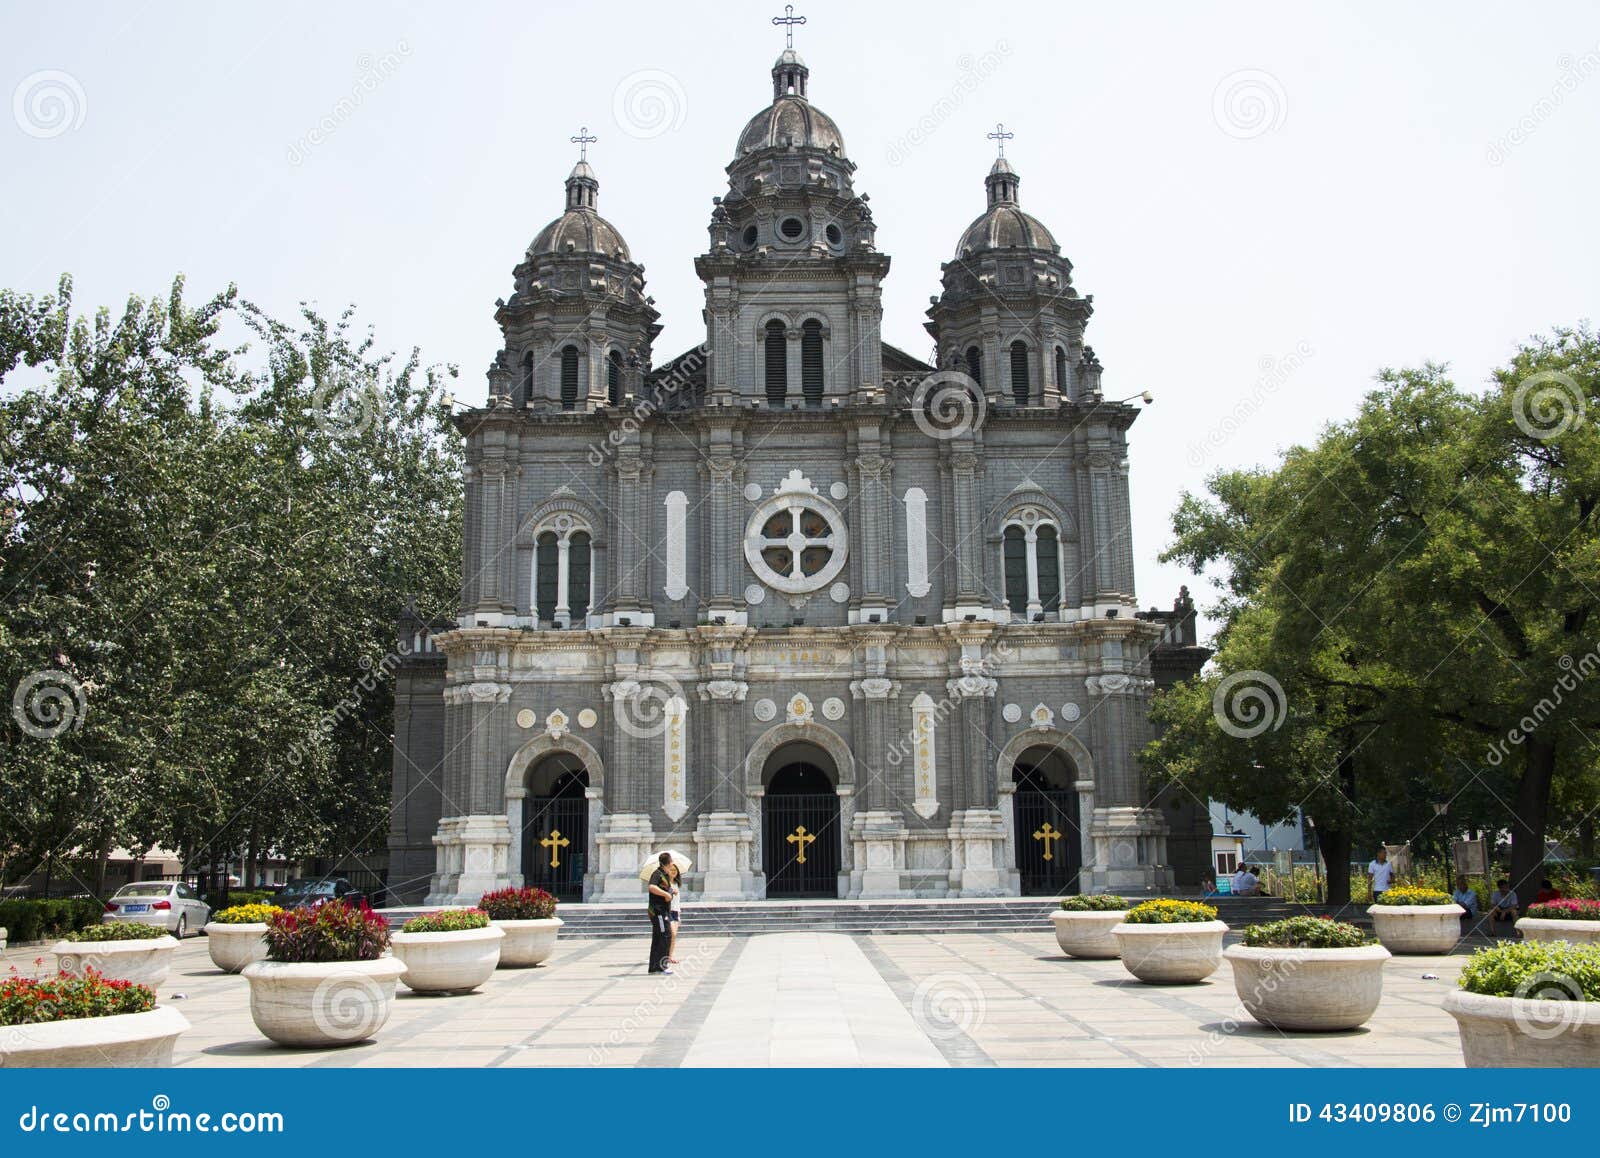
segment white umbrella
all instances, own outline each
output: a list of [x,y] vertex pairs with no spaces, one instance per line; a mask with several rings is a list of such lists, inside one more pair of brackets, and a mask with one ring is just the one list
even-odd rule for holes
[[681,873],[687,872],[692,866],[692,860],[685,854],[675,850],[668,849],[655,852],[640,869],[638,874],[640,879],[647,882],[656,869],[660,867],[659,858],[663,852],[668,854]]

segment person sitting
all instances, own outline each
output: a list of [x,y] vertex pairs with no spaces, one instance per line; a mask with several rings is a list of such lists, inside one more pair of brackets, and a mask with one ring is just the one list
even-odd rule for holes
[[1562,894],[1552,883],[1549,878],[1541,879],[1541,885],[1535,896],[1534,903],[1541,904],[1551,901],[1562,899]]
[[1231,889],[1233,895],[1242,896],[1255,896],[1260,895],[1260,885],[1259,878],[1251,870],[1248,865],[1241,865],[1232,878]]
[[1520,902],[1515,891],[1510,888],[1508,878],[1499,878],[1496,883],[1496,888],[1490,895],[1490,908],[1487,915],[1492,925],[1504,922],[1515,922],[1519,915]]
[[1471,887],[1466,876],[1458,876],[1456,889],[1451,899],[1465,910],[1460,920],[1464,930],[1471,927],[1476,921],[1479,915],[1478,909],[1479,903],[1476,891]]

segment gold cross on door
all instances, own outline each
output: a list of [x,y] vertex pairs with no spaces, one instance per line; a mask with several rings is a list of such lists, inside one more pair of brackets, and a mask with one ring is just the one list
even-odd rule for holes
[[562,836],[559,830],[553,829],[549,835],[537,842],[542,846],[548,849],[550,853],[549,867],[557,869],[560,865],[560,851],[571,844],[569,839]]
[[786,841],[797,846],[796,862],[802,864],[806,863],[806,848],[808,844],[817,840],[815,836],[807,832],[805,825],[801,825],[796,828],[795,832],[788,835]]

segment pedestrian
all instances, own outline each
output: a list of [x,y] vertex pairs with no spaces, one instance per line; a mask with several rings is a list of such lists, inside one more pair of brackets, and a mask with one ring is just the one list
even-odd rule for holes
[[658,866],[649,877],[647,908],[651,924],[651,936],[648,973],[672,974],[672,970],[668,967],[672,938],[671,908],[672,904],[672,878],[667,868],[673,862],[670,853],[662,852],[658,858]]
[[678,964],[678,959],[676,955],[681,918],[682,874],[677,862],[673,860],[667,868],[672,879],[670,916],[671,926],[671,936],[669,952],[669,960],[671,964]]
[[1535,896],[1534,904],[1544,904],[1556,900],[1562,899],[1562,892],[1552,884],[1551,879],[1545,878],[1541,880],[1540,887]]
[[1374,860],[1368,863],[1367,871],[1371,886],[1372,899],[1374,903],[1381,903],[1382,894],[1391,887],[1393,876],[1393,865],[1389,863],[1386,848],[1380,845]]
[[1452,900],[1464,910],[1460,918],[1462,934],[1470,931],[1478,919],[1479,900],[1476,892],[1465,875],[1458,875],[1456,891],[1452,895]]
[[1501,878],[1496,881],[1496,887],[1490,897],[1490,908],[1487,915],[1491,923],[1491,932],[1498,934],[1495,926],[1502,923],[1512,923],[1513,930],[1519,915],[1520,901],[1515,891],[1511,889],[1509,879]]

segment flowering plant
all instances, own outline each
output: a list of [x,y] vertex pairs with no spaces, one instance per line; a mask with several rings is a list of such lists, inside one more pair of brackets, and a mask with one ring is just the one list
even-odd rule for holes
[[1125,922],[1133,924],[1199,923],[1216,920],[1219,912],[1215,907],[1197,902],[1164,898],[1144,902],[1129,910]]
[[1557,942],[1509,942],[1474,953],[1463,970],[1459,982],[1460,988],[1468,992],[1490,996],[1547,1000],[1600,1001],[1600,945]]
[[169,931],[163,926],[129,921],[112,921],[79,929],[64,935],[63,940],[71,942],[88,942],[154,939],[167,936]]
[[543,889],[524,887],[520,888],[510,888],[483,893],[478,906],[491,920],[537,920],[548,919],[554,916],[558,899]]
[[488,927],[491,919],[482,909],[445,909],[419,916],[407,921],[402,927],[403,933],[444,933],[466,931]]
[[220,924],[250,924],[267,922],[271,916],[284,911],[280,906],[263,903],[245,903],[223,909],[211,916],[210,922]]
[[1453,903],[1450,895],[1439,890],[1422,886],[1408,885],[1400,885],[1383,892],[1377,903],[1381,906],[1418,906],[1447,905]]
[[1527,909],[1526,915],[1531,918],[1546,919],[1600,921],[1600,901],[1579,899],[1558,899],[1553,901],[1534,904]]
[[0,1027],[146,1012],[155,1007],[155,994],[150,988],[123,980],[108,980],[92,969],[80,977],[63,974],[53,978],[38,979],[21,976],[13,966],[10,977],[0,982]]
[[1125,898],[1111,894],[1084,894],[1064,897],[1060,902],[1060,909],[1070,912],[1111,912],[1129,909],[1129,903]]
[[1321,949],[1356,948],[1375,943],[1373,938],[1355,925],[1317,916],[1299,916],[1272,922],[1248,926],[1243,932],[1243,944],[1248,947],[1267,948],[1298,948]]
[[378,959],[389,944],[388,922],[364,903],[358,907],[337,900],[281,912],[268,917],[265,936],[268,947],[267,959],[278,962],[334,962]]

